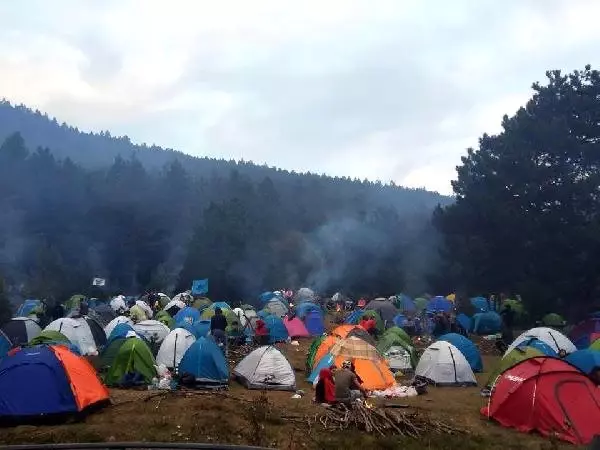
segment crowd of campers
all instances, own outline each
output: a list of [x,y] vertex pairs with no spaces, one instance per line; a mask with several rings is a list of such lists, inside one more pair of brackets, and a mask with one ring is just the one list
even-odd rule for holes
[[[68,416],[109,404],[109,388],[190,389],[227,389],[232,378],[249,389],[297,391],[297,375],[284,353],[306,339],[306,381],[314,387],[312,398],[317,406],[334,407],[340,403],[349,405],[370,397],[403,398],[425,394],[429,386],[478,386],[477,372],[490,374],[478,382],[485,404],[480,414],[501,425],[525,432],[533,431],[576,444],[587,444],[600,430],[600,314],[590,316],[572,327],[557,313],[548,313],[533,327],[515,336],[515,326],[530,321],[521,301],[503,297],[475,297],[462,302],[453,295],[412,298],[403,294],[385,298],[351,300],[339,293],[321,300],[312,290],[305,288],[292,292],[288,290],[265,292],[251,303],[233,305],[184,292],[170,298],[162,293],[151,293],[138,297],[117,296],[105,302],[77,294],[62,304],[49,306],[38,300],[27,300],[20,305],[14,317],[0,328],[0,422],[17,423],[50,416]],[[485,345],[502,356],[493,367],[484,367],[480,349]],[[233,363],[230,354],[234,347],[242,359]]]

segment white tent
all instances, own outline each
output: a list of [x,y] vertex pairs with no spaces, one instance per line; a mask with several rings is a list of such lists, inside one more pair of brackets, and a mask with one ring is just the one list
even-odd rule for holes
[[394,370],[409,371],[413,372],[413,368],[411,362],[411,355],[404,347],[400,346],[391,346],[383,355],[388,363],[390,368]]
[[110,304],[111,308],[116,312],[123,312],[128,310],[128,308],[126,304],[125,298],[122,294],[111,299]]
[[112,320],[105,326],[104,331],[107,338],[109,338],[112,332],[116,326],[122,323],[126,323],[130,325],[133,325],[133,323],[129,317],[123,316],[118,316]]
[[155,342],[160,344],[166,338],[170,331],[170,330],[167,326],[160,322],[155,320],[146,320],[137,323],[133,325],[134,330],[140,335],[144,337],[148,341],[154,340]]
[[167,303],[163,309],[166,311],[167,311],[173,307],[176,307],[180,309],[183,309],[186,305],[182,300],[176,299],[174,297],[174,299]]
[[576,351],[577,350],[574,344],[564,335],[562,333],[551,328],[543,327],[537,327],[524,332],[516,338],[506,351],[504,355],[505,356],[511,351],[522,343],[530,339],[535,338],[545,343],[558,353],[563,350],[568,354]]
[[183,302],[183,306],[181,306],[181,308],[185,307],[185,303],[188,302],[190,303],[193,302],[193,297],[189,291],[185,291],[187,292],[183,292],[176,295],[172,298],[172,302],[173,301]]
[[254,318],[255,319],[258,317],[256,311],[252,309],[249,309],[243,310],[240,308],[234,308],[233,311],[239,319],[240,325],[244,328],[247,326],[248,322],[252,323]]
[[98,347],[101,343],[97,343],[88,322],[83,318],[60,318],[50,323],[44,330],[49,330],[58,331],[68,338],[70,342],[78,347],[82,355],[94,355],[98,354]]
[[295,374],[290,364],[282,353],[276,348],[272,346],[262,346],[253,351],[240,361],[233,371],[233,373],[239,380],[244,385],[249,389],[290,390],[296,390]]
[[152,309],[145,301],[141,300],[137,300],[136,303],[144,312],[149,319],[152,319],[153,315],[153,311]]
[[415,376],[424,378],[433,383],[439,385],[476,385],[476,379],[470,366],[463,354],[456,347],[449,343],[444,341],[439,341],[430,345],[423,353],[415,370]]
[[156,361],[158,365],[163,364],[169,368],[177,368],[183,356],[187,350],[196,340],[195,336],[188,331],[182,328],[176,328],[171,331],[163,341],[157,354]]

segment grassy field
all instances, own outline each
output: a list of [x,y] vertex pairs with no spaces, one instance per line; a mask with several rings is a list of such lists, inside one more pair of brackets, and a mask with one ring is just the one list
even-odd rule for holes
[[[280,346],[297,372],[298,387],[307,393],[302,399],[291,399],[291,392],[271,392],[267,394],[269,414],[259,418],[254,409],[260,400],[262,393],[247,390],[233,381],[227,393],[169,393],[157,395],[156,391],[111,390],[112,405],[90,415],[83,422],[49,426],[20,426],[0,430],[0,441],[4,444],[120,441],[189,442],[211,442],[258,445],[282,449],[338,449],[343,448],[402,449],[545,449],[568,447],[537,436],[518,433],[482,419],[479,411],[484,402],[477,387],[463,387],[430,388],[426,395],[397,401],[412,409],[441,419],[466,432],[459,435],[427,435],[419,439],[370,436],[363,432],[326,432],[317,425],[309,427],[308,423],[286,421],[285,416],[313,415],[323,408],[313,404],[311,386],[304,381],[304,361],[310,341],[303,341],[300,346],[284,345]],[[499,357],[484,356],[485,369],[491,369]],[[481,385],[487,376],[484,372],[477,377]]]

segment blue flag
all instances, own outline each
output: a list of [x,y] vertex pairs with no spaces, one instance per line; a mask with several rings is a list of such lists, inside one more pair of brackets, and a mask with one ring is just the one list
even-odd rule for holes
[[202,295],[208,293],[208,289],[209,281],[208,279],[200,279],[198,280],[194,280],[192,284],[192,288],[191,291],[193,295]]

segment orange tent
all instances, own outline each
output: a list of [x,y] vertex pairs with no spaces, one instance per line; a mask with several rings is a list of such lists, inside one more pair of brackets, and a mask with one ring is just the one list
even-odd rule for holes
[[346,325],[341,325],[337,327],[331,331],[331,334],[338,336],[341,338],[346,338],[348,334],[351,331],[358,327],[358,325],[344,324]]
[[336,366],[340,368],[344,360],[351,360],[354,364],[357,375],[362,379],[364,388],[370,390],[383,390],[395,384],[395,379],[389,368],[387,363],[374,346],[359,338],[351,336],[346,339],[339,340],[330,348],[329,353],[333,358]]
[[334,344],[341,339],[336,336],[332,335],[328,335],[321,343],[317,349],[315,353],[314,360],[317,364],[329,351]]

